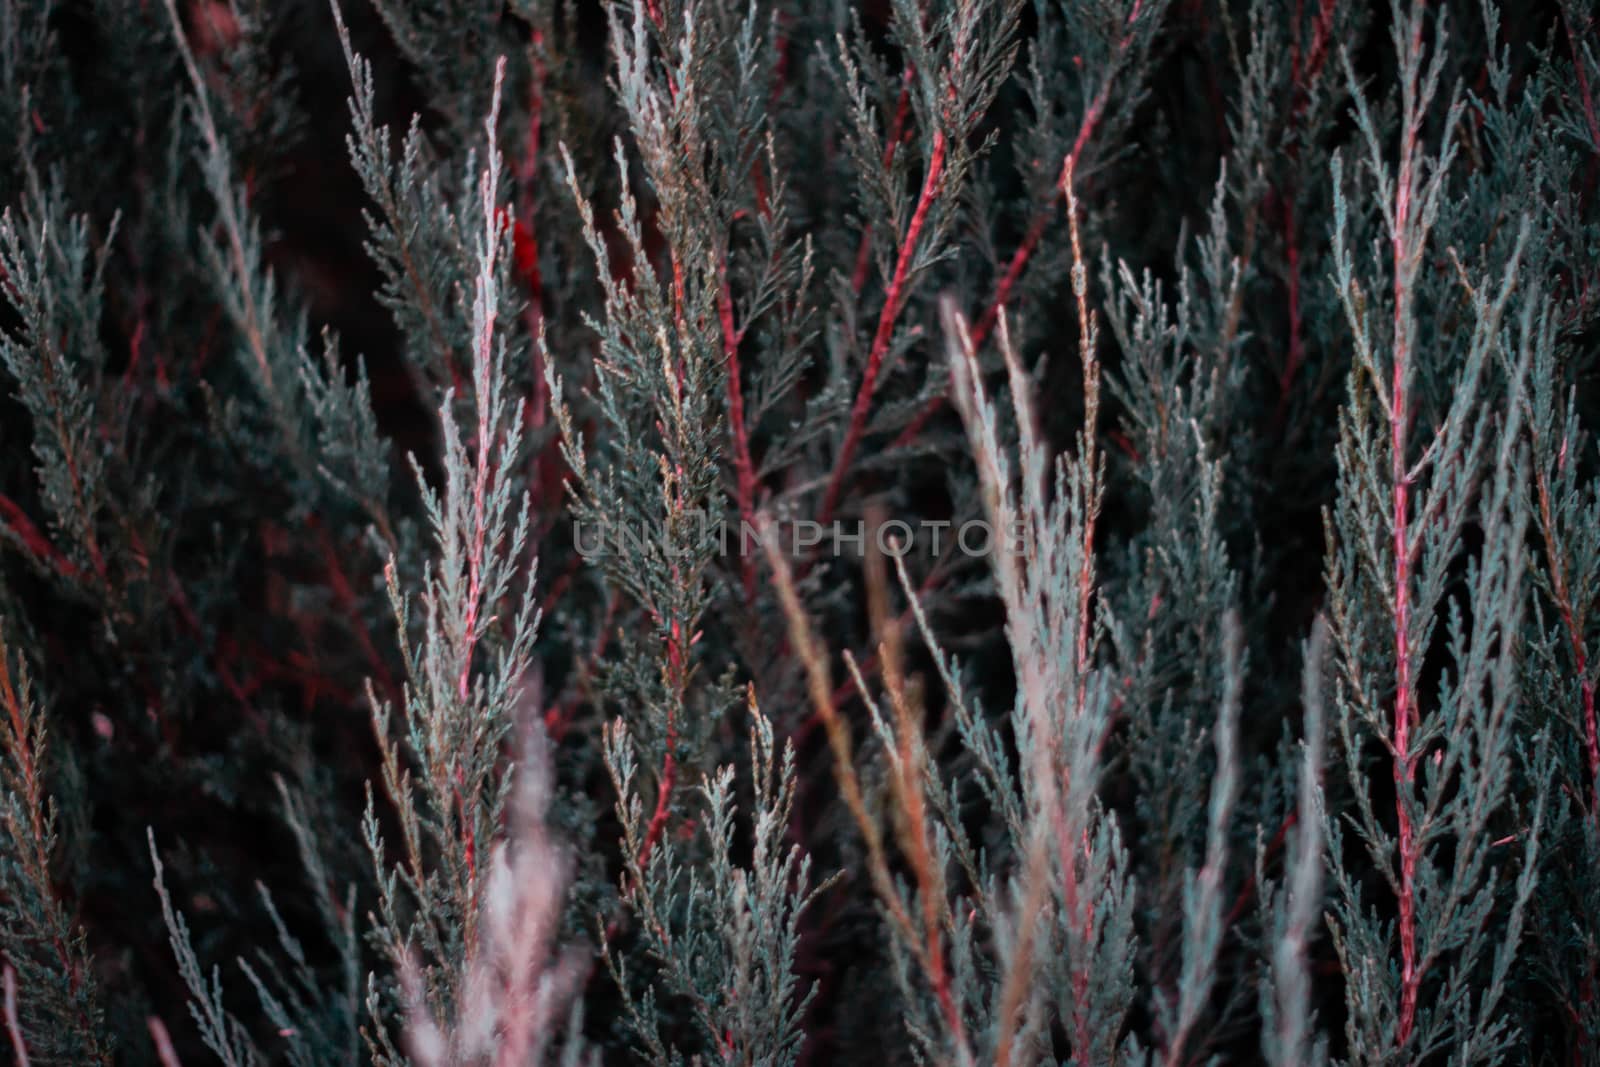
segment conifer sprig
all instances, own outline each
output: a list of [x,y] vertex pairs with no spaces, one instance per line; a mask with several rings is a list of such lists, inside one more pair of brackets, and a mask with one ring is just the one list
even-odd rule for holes
[[[469,303],[472,326],[471,423],[461,427],[450,391],[440,405],[444,468],[442,489],[432,489],[420,465],[413,461],[436,551],[421,580],[421,640],[412,644],[412,598],[404,593],[395,558],[385,571],[402,645],[406,681],[397,739],[390,736],[393,709],[368,689],[383,761],[383,785],[399,821],[403,859],[391,863],[374,800],[370,794],[363,832],[378,875],[378,940],[393,966],[410,975],[408,1013],[432,1020],[479,1009],[464,1002],[484,937],[486,894],[495,874],[487,859],[500,834],[511,774],[502,756],[502,743],[514,726],[530,666],[538,619],[528,549],[529,499],[515,490],[522,431],[521,407],[507,398],[506,343],[495,331],[502,300],[498,264],[509,237],[501,207],[501,158],[496,142],[504,63],[499,64],[485,128],[484,163],[477,186],[473,241],[478,267]],[[373,1053],[385,1062],[403,1062],[381,1030]],[[368,1000],[382,1013],[376,989]]]
[[87,941],[68,901],[57,888],[59,811],[50,783],[56,776],[45,716],[36,701],[30,672],[13,650],[7,631],[0,627],[0,921],[0,953],[4,958],[6,1028],[17,1062],[111,1064],[113,1047],[106,1034]]
[[1593,346],[1600,325],[1600,57],[1594,17],[1574,0],[916,0],[821,5],[800,0],[357,0],[324,6],[251,0],[0,0],[0,909],[0,1025],[16,1062],[422,1067],[600,1063],[1270,1065],[1588,1062],[1600,1046],[1600,479]]
[[[1491,943],[1479,931],[1497,905],[1499,872],[1490,843],[1490,822],[1508,799],[1509,761],[1518,700],[1512,675],[1520,620],[1525,511],[1508,488],[1526,478],[1519,407],[1511,408],[1502,427],[1474,413],[1505,343],[1502,321],[1517,284],[1527,222],[1507,261],[1477,282],[1463,275],[1459,300],[1470,323],[1453,344],[1421,343],[1419,303],[1430,235],[1446,195],[1462,105],[1450,102],[1438,151],[1429,156],[1420,138],[1446,62],[1441,17],[1426,48],[1427,15],[1421,4],[1395,10],[1393,44],[1401,71],[1397,164],[1387,162],[1377,116],[1351,80],[1388,251],[1387,276],[1367,287],[1357,277],[1347,242],[1349,211],[1336,158],[1335,262],[1339,289],[1356,347],[1350,399],[1342,416],[1340,497],[1330,521],[1329,587],[1343,684],[1339,719],[1347,773],[1358,796],[1356,829],[1397,903],[1398,980],[1387,980],[1374,968],[1392,952],[1389,932],[1366,913],[1359,884],[1342,865],[1335,870],[1341,899],[1334,928],[1342,962],[1350,969],[1348,1041],[1365,1055],[1414,1057],[1447,1042],[1477,1060],[1493,1061],[1515,1037],[1511,1022],[1495,1012],[1533,882],[1540,831],[1538,816],[1513,835],[1523,846],[1515,892],[1503,907],[1509,939]],[[1449,400],[1420,453],[1410,446],[1423,384],[1445,352],[1456,354]],[[1367,731],[1375,731],[1388,755],[1396,797],[1392,838],[1365,791]],[[1463,531],[1470,518],[1480,526],[1483,547],[1468,561],[1465,603],[1452,599],[1440,618],[1449,570],[1464,556]],[[1427,704],[1419,679],[1424,655],[1439,641],[1452,662],[1433,704]],[[1384,603],[1387,653],[1379,651],[1366,605]],[[1529,365],[1526,351],[1506,356],[1514,396]],[[1487,985],[1470,992],[1463,975],[1485,967]],[[1330,818],[1330,840],[1338,856],[1343,832]]]

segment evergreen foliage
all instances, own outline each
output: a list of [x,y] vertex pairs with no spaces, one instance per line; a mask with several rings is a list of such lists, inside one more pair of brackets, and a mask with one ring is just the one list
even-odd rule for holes
[[1600,15],[1579,0],[603,0],[0,0],[0,1023],[12,1063],[434,1067],[644,1064],[1600,1064],[1600,393]]

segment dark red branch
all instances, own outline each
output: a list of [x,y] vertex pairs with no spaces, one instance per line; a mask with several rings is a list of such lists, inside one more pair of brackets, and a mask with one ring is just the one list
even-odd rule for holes
[[656,804],[637,858],[638,866],[644,867],[653,848],[663,833],[670,811],[670,802],[676,779],[677,709],[681,703],[687,680],[687,654],[678,623],[674,621],[670,627],[667,644],[667,667],[669,683],[675,698],[668,707],[665,728],[665,751],[659,776]]
[[353,635],[379,683],[392,698],[398,696],[399,688],[378,650],[367,625],[361,614],[359,603],[336,549],[323,523],[314,514],[307,520],[316,536],[335,604],[344,612]]
[[[1076,171],[1078,162],[1102,121],[1115,81],[1115,76],[1133,40],[1133,28],[1141,13],[1142,0],[1134,4],[1125,23],[1125,31],[1107,74],[1083,115],[1071,148],[1065,157],[1048,199],[1039,205],[1020,243],[996,286],[993,297],[973,327],[971,338],[974,349],[981,348],[994,328],[1002,309],[1006,307],[1016,286],[1055,214],[1055,209],[1064,198],[1064,184],[1068,175]],[[947,403],[947,396],[941,395],[933,398],[894,441],[895,448],[905,446],[919,437],[926,425]]]
[[1600,159],[1600,124],[1583,59],[1566,5],[1562,4],[1562,20],[1568,39],[1586,122],[1591,139],[1595,146],[1596,160],[1591,160],[1590,169],[1590,181],[1592,186],[1595,162]]
[[879,373],[893,335],[895,323],[906,299],[906,282],[919,238],[941,184],[947,147],[944,131],[940,130],[935,133],[926,176],[915,208],[898,253],[894,272],[880,316],[861,382],[852,409],[849,424],[824,494],[818,522],[825,526],[832,520],[845,477],[864,431]]
[[[726,369],[730,429],[734,447],[734,461],[737,481],[736,498],[743,529],[754,529],[754,507],[756,488],[756,477],[751,455],[742,388],[739,348],[743,333],[736,328],[731,294],[724,261],[719,267],[718,312]],[[753,555],[741,553],[743,584],[746,600],[753,600],[756,590],[755,560]]]
[[[1409,474],[1406,455],[1407,431],[1410,415],[1408,396],[1411,293],[1407,290],[1411,201],[1420,120],[1408,113],[1402,138],[1391,243],[1393,276],[1392,361],[1389,420],[1390,430],[1394,572],[1394,652],[1396,660],[1396,689],[1393,729],[1393,761],[1400,866],[1399,907],[1399,936],[1402,958],[1400,1014],[1397,1023],[1397,1046],[1405,1046],[1412,1033],[1422,977],[1417,960],[1416,871],[1420,857],[1409,805],[1415,759],[1410,747],[1410,732],[1416,711],[1413,701],[1409,521]],[[1421,56],[1421,17],[1415,19],[1410,56]]]
[[59,551],[18,506],[6,496],[0,494],[0,520],[35,559],[57,573],[60,577],[75,581],[80,575],[79,569]]

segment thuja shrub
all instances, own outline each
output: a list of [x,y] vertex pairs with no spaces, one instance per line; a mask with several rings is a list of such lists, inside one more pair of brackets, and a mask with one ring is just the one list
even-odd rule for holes
[[0,0],[0,956],[5,1044],[15,1064],[516,1066],[540,1063],[1600,1064],[1600,459],[1593,436],[1600,333],[1600,19],[1582,0],[898,0],[861,4],[775,0]]

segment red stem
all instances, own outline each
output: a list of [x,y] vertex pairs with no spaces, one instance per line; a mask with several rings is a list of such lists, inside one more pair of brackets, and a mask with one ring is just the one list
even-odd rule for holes
[[[718,310],[726,367],[730,427],[734,446],[734,459],[737,481],[736,497],[743,529],[754,529],[754,501],[756,489],[756,475],[751,457],[742,390],[741,371],[738,349],[742,334],[735,326],[733,305],[724,261],[719,267]],[[747,601],[753,601],[756,589],[755,557],[741,552],[744,590]]]
[[380,685],[394,698],[400,691],[377,649],[369,628],[361,615],[357,598],[326,527],[314,514],[308,521],[317,537],[334,601],[345,613],[357,642],[369,662]]
[[1319,74],[1328,53],[1328,46],[1331,39],[1332,21],[1337,5],[1337,0],[1322,0],[1313,29],[1313,37],[1302,71],[1298,51],[1298,35],[1295,42],[1295,53],[1293,57],[1294,82],[1297,93],[1294,116],[1297,121],[1302,114],[1309,99],[1308,83]]
[[[1600,121],[1597,117],[1595,105],[1583,59],[1577,45],[1577,40],[1566,5],[1562,4],[1562,19],[1569,41],[1569,48],[1572,56],[1587,125],[1592,140],[1596,146],[1596,152],[1600,155]],[[1590,180],[1592,185],[1594,169],[1594,161],[1590,163]]]
[[[12,755],[23,778],[28,810],[28,828],[31,856],[18,859],[35,869],[35,873],[45,884],[45,888],[53,894],[53,887],[49,887],[50,859],[47,847],[49,831],[45,810],[48,800],[23,712],[20,696],[11,676],[9,648],[0,639],[0,699],[9,717],[14,749]],[[83,978],[78,961],[72,954],[66,941],[58,934],[51,934],[51,946],[68,981],[69,991],[75,995],[81,990]],[[6,998],[7,1022],[20,1051],[21,1032],[14,1020],[15,999],[14,976],[8,963],[6,969]],[[94,1026],[80,1003],[77,1021],[83,1035],[93,1043]],[[23,1051],[17,1062],[26,1063],[26,1055]]]
[[[457,698],[465,704],[470,690],[470,676],[482,590],[482,568],[487,536],[486,498],[491,465],[492,433],[492,418],[486,401],[493,358],[493,308],[486,305],[486,319],[475,339],[474,391],[478,409],[475,465],[472,504],[472,529],[467,547],[468,587],[462,622],[462,649],[457,685]],[[496,213],[494,226],[497,230],[506,223],[504,211],[494,209]],[[485,197],[486,212],[492,208],[492,189]],[[486,300],[482,292],[484,282],[480,281],[480,300]],[[491,243],[490,262],[493,256]]]
[[156,1050],[158,1061],[162,1067],[182,1067],[167,1029],[162,1020],[154,1014],[146,1018],[147,1027]]
[[29,1067],[30,1062],[22,1027],[18,1016],[16,975],[14,967],[9,963],[5,963],[3,970],[3,1008],[5,1025],[10,1039],[15,1063],[20,1067]]
[[1600,814],[1600,732],[1597,728],[1596,701],[1596,689],[1594,681],[1588,674],[1586,657],[1580,640],[1575,634],[1575,665],[1580,677],[1587,752],[1591,781],[1595,794],[1595,811]]
[[1573,647],[1575,672],[1579,675],[1585,734],[1585,745],[1593,797],[1591,813],[1593,817],[1600,817],[1600,729],[1597,725],[1596,704],[1596,686],[1588,671],[1586,650],[1581,632],[1575,623],[1569,600],[1564,597],[1561,610]]
[[675,742],[675,725],[669,723],[668,745],[659,779],[657,801],[638,858],[639,865],[643,867],[647,862],[651,852],[663,833],[670,809],[670,800],[676,777]]
[[85,521],[84,545],[95,573],[104,584],[107,577],[107,567],[95,536],[93,518],[84,496],[84,488],[75,453],[66,445],[70,438],[63,421],[64,406],[57,393],[57,385],[50,358],[39,360],[39,366],[50,395],[57,437],[61,445],[62,458],[69,480],[76,509]]
[[994,326],[1000,312],[1040,240],[1057,204],[1062,198],[1067,176],[1077,170],[1076,165],[1103,117],[1115,80],[1115,75],[1133,39],[1133,27],[1141,14],[1142,0],[1136,0],[1125,22],[1125,31],[1118,45],[1107,74],[1082,118],[1071,150],[1064,159],[1062,169],[1052,188],[1052,194],[1036,214],[1022,243],[1016,251],[996,290],[994,298],[977,323],[971,335],[974,348],[981,347]]
[[824,495],[818,521],[824,527],[831,521],[847,471],[865,428],[873,392],[892,337],[896,320],[906,298],[905,285],[918,240],[938,191],[944,168],[946,152],[945,133],[940,130],[935,133],[928,168],[919,198],[898,253],[895,270],[879,320],[861,383],[853,405],[849,424]]
[[[1595,683],[1588,670],[1588,655],[1582,627],[1574,609],[1568,578],[1566,561],[1558,545],[1550,498],[1548,476],[1542,464],[1536,468],[1535,481],[1540,523],[1543,531],[1554,596],[1573,652],[1575,670],[1580,683],[1584,729],[1584,740],[1589,772],[1591,797],[1590,817],[1600,819],[1600,725],[1597,721]],[[1557,461],[1559,470],[1566,463],[1566,449],[1564,441]]]
[[514,256],[517,272],[528,286],[529,294],[524,314],[534,346],[533,361],[532,401],[529,405],[529,416],[534,426],[542,426],[546,416],[545,386],[539,338],[543,315],[542,304],[542,276],[540,272],[536,190],[541,143],[543,90],[546,74],[542,53],[542,34],[535,29],[532,47],[532,76],[529,93],[528,142],[518,177],[522,192],[514,235]]
[[[1233,928],[1242,916],[1256,888],[1256,876],[1253,869],[1247,876],[1231,907],[1223,926],[1224,930]],[[1278,829],[1266,847],[1264,858],[1270,859],[1285,845],[1289,831],[1297,824],[1298,818],[1296,811],[1290,811],[1283,819]]]
[[[1052,188],[1052,194],[1036,214],[996,288],[995,295],[974,327],[971,335],[974,348],[981,347],[996,324],[1001,308],[1008,302],[1011,293],[1041,239],[1063,194],[1064,182],[1068,173],[1076,170],[1076,164],[1103,115],[1114,79],[1107,77],[1083,117],[1071,150],[1064,158],[1061,170]],[[1125,36],[1122,47],[1126,47],[1129,39]]]
[[0,520],[22,544],[24,548],[40,562],[47,565],[60,576],[68,580],[74,580],[80,576],[80,570],[59,551],[18,506],[6,496],[0,494]]
[[[1275,426],[1282,426],[1294,380],[1304,358],[1303,329],[1300,302],[1301,286],[1298,239],[1294,204],[1295,190],[1292,174],[1279,194],[1286,256],[1287,291],[1289,326],[1288,353],[1280,380],[1280,391],[1274,421]],[[1298,145],[1290,135],[1300,123],[1310,99],[1310,84],[1320,72],[1326,57],[1337,0],[1322,0],[1313,28],[1311,45],[1302,62],[1298,33],[1301,6],[1296,0],[1296,37],[1291,43],[1291,78],[1293,99],[1286,135],[1288,141],[1287,154],[1292,164],[1299,159]]]
[[[1115,80],[1115,75],[1133,39],[1132,28],[1141,14],[1142,0],[1134,4],[1125,23],[1125,31],[1107,74],[1082,118],[1071,149],[1065,157],[1049,198],[1039,205],[1021,242],[996,287],[994,296],[974,326],[971,336],[974,349],[981,348],[996,324],[1001,310],[1008,303],[1010,296],[1054,216],[1054,209],[1061,200],[1067,174],[1072,173],[1103,118]],[[947,396],[934,396],[895,440],[893,447],[901,447],[915,440],[928,423],[947,404]]]
[[[1393,358],[1389,416],[1390,420],[1394,571],[1394,649],[1396,660],[1393,767],[1400,857],[1399,931],[1402,959],[1400,1014],[1397,1025],[1397,1045],[1404,1046],[1412,1034],[1421,978],[1416,957],[1415,877],[1418,855],[1408,796],[1411,786],[1414,758],[1410,748],[1410,726],[1414,715],[1410,620],[1409,476],[1406,460],[1406,431],[1410,413],[1406,393],[1409,364],[1409,293],[1406,287],[1410,206],[1417,128],[1414,116],[1407,116],[1408,128],[1402,138],[1391,249],[1393,261]],[[1412,55],[1420,53],[1421,18],[1416,19]]]
[[478,453],[473,494],[473,527],[468,552],[469,571],[466,603],[463,620],[463,648],[457,687],[458,699],[464,702],[468,699],[471,664],[478,616],[478,600],[481,595],[481,570],[487,532],[484,513],[489,466],[489,430],[486,419],[480,417],[478,431]]
[[[1410,720],[1413,714],[1410,666],[1410,582],[1407,542],[1409,495],[1403,456],[1405,434],[1402,398],[1398,390],[1394,395],[1397,410],[1392,418],[1394,546],[1395,555],[1395,646],[1397,681],[1394,717],[1394,773],[1401,870],[1399,902],[1402,963],[1402,995],[1397,1044],[1405,1045],[1413,1025],[1420,979],[1416,966],[1415,874],[1417,859],[1413,827],[1405,794],[1410,788],[1413,760],[1409,747]],[[1402,388],[1401,365],[1397,357],[1395,385]]]

